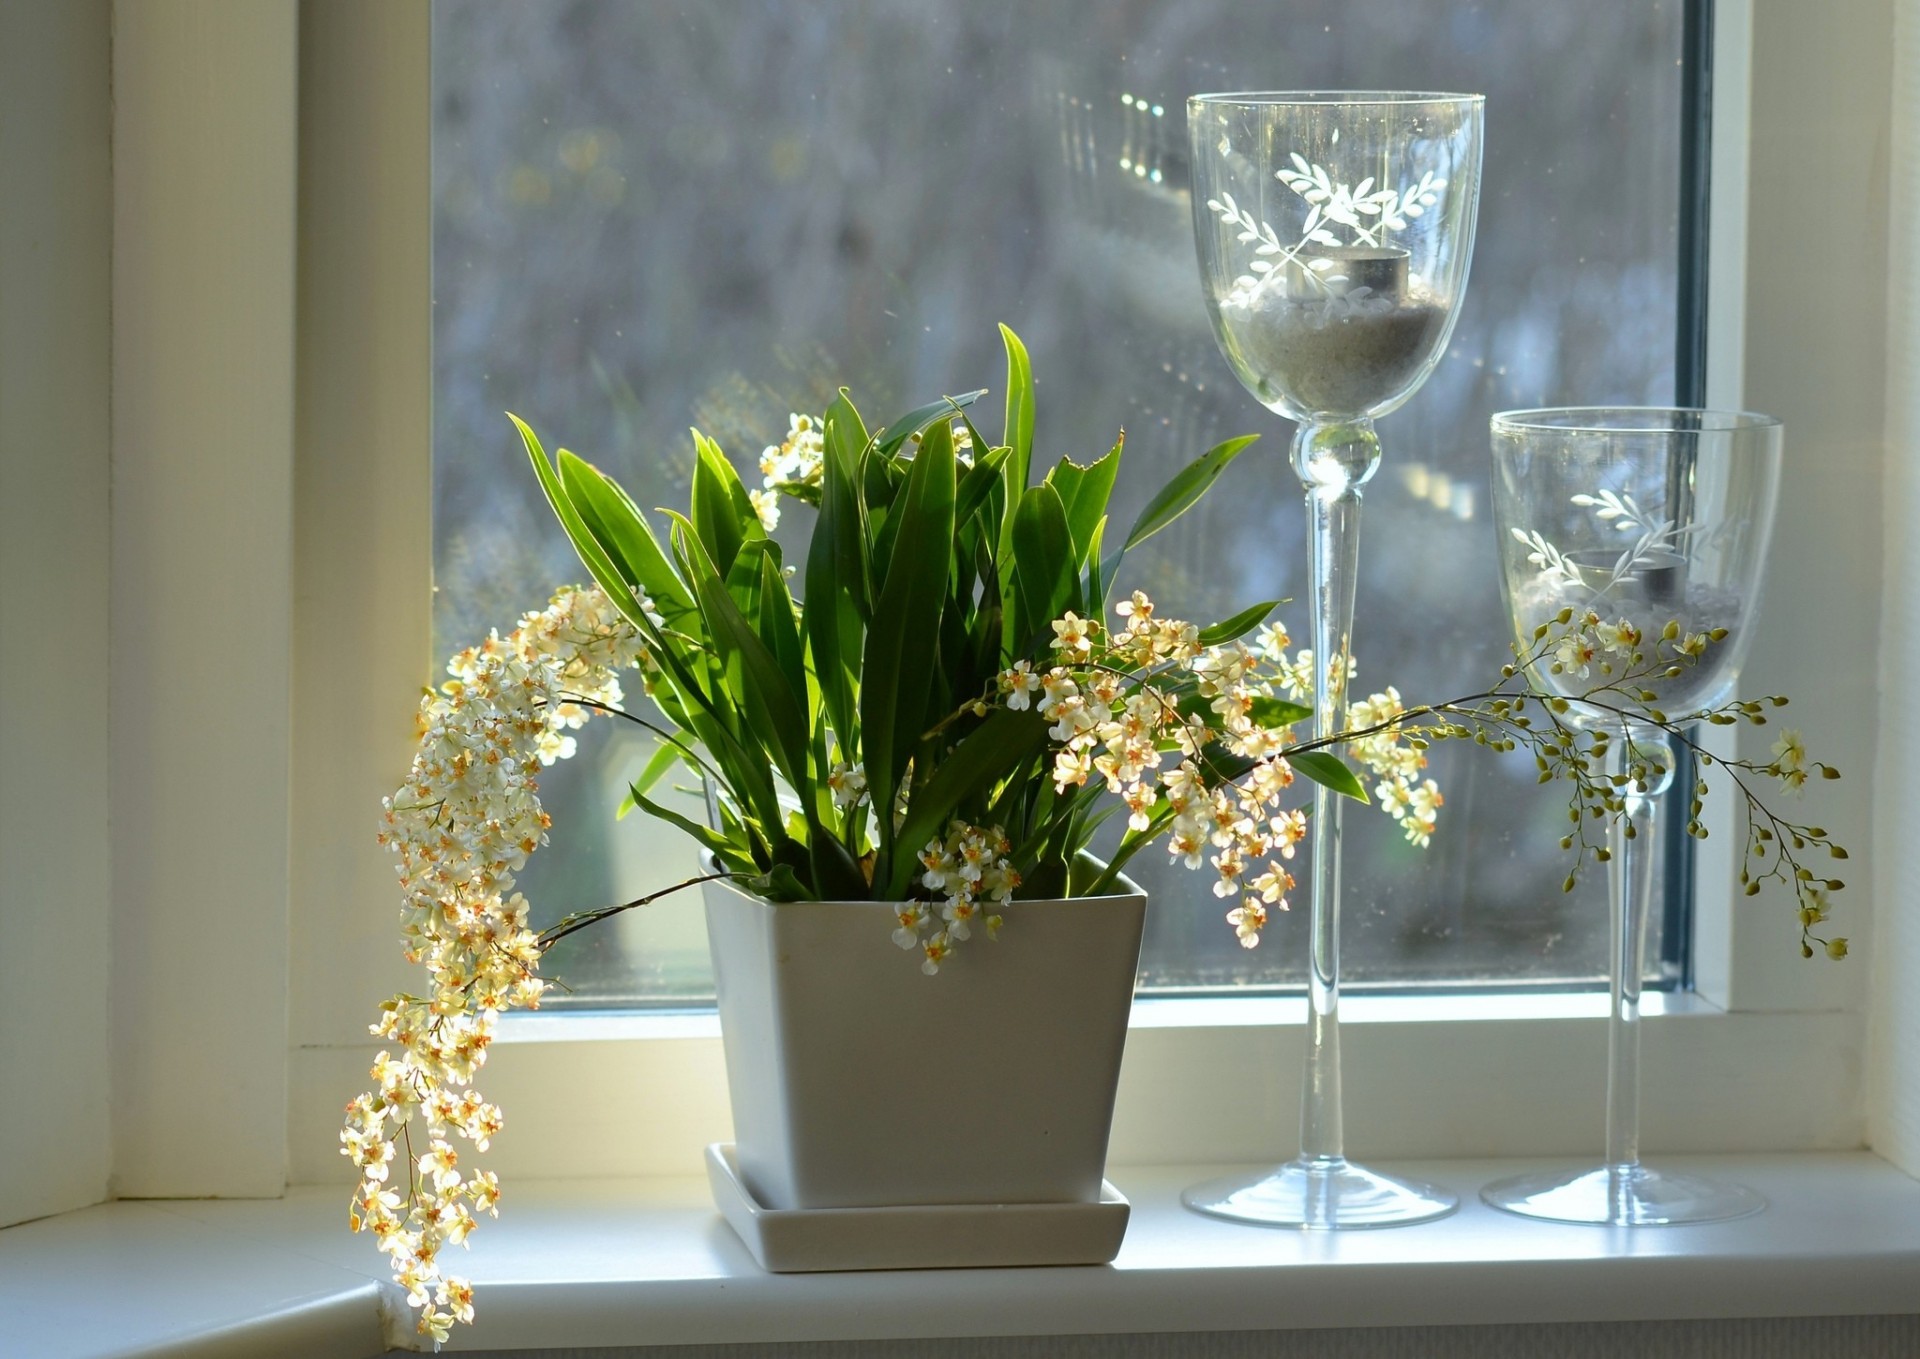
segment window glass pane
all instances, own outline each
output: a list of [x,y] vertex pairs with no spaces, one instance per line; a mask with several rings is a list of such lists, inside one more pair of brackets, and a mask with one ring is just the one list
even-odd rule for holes
[[[718,439],[747,474],[794,410],[818,412],[841,383],[873,419],[960,389],[1000,385],[997,320],[1025,336],[1040,380],[1036,470],[1065,454],[1085,461],[1128,435],[1116,516],[1125,522],[1174,469],[1223,437],[1263,434],[1209,502],[1130,559],[1128,577],[1176,615],[1210,620],[1254,599],[1305,595],[1307,556],[1299,488],[1284,459],[1290,429],[1239,388],[1215,349],[1200,299],[1186,190],[1184,97],[1204,89],[1446,88],[1487,94],[1486,179],[1471,284],[1447,357],[1419,395],[1380,425],[1386,458],[1368,492],[1355,641],[1362,690],[1394,683],[1409,701],[1457,696],[1488,683],[1506,655],[1486,477],[1487,415],[1500,408],[1557,403],[1658,403],[1673,399],[1682,23],[1679,3],[1380,0],[1086,0],[1038,5],[1001,0],[787,0],[710,4],[438,0],[434,18],[436,632],[443,655],[584,575],[541,499],[502,411],[510,409],[620,478],[648,505],[684,504],[691,424]],[[1436,753],[1446,805],[1431,849],[1411,849],[1386,817],[1358,808],[1347,816],[1344,975],[1358,985],[1524,984],[1604,977],[1605,893],[1600,875],[1563,895],[1565,797],[1536,786],[1530,760],[1460,747]],[[596,722],[580,756],[544,780],[555,833],[522,879],[540,920],[630,897],[693,872],[692,848],[645,818],[612,815],[648,744]],[[1135,861],[1155,896],[1143,973],[1150,987],[1294,984],[1302,977],[1306,892],[1253,953],[1238,949],[1205,876],[1167,867],[1156,853]],[[698,905],[689,897],[585,934],[553,966],[584,1004],[698,996],[708,985]],[[806,511],[794,507],[780,530],[794,560]]]

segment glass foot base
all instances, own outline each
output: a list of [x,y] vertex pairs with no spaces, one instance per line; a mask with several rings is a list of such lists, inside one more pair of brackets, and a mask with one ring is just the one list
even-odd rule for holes
[[1207,1215],[1251,1224],[1312,1229],[1360,1229],[1406,1225],[1444,1217],[1459,1208],[1458,1196],[1436,1186],[1381,1174],[1340,1158],[1297,1158],[1263,1177],[1233,1176],[1205,1182],[1185,1190],[1181,1200],[1188,1208]]
[[1661,1172],[1637,1164],[1602,1167],[1585,1171],[1532,1174],[1499,1181],[1482,1188],[1481,1199],[1495,1208],[1524,1216],[1564,1222],[1628,1226],[1668,1225],[1724,1221],[1761,1212],[1767,1205],[1762,1195],[1746,1187],[1687,1174]]

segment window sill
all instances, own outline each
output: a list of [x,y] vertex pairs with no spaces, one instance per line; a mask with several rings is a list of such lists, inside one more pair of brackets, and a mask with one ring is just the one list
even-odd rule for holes
[[[860,1339],[1897,1314],[1920,1312],[1920,1185],[1869,1153],[1657,1158],[1738,1179],[1764,1192],[1772,1206],[1757,1218],[1711,1226],[1629,1232],[1528,1222],[1486,1209],[1474,1196],[1480,1184],[1538,1162],[1443,1161],[1397,1167],[1453,1188],[1469,1200],[1453,1218],[1409,1229],[1324,1235],[1240,1227],[1191,1215],[1178,1205],[1179,1189],[1218,1167],[1124,1167],[1112,1174],[1135,1208],[1125,1247],[1112,1267],[796,1275],[762,1274],[718,1216],[698,1178],[514,1184],[503,1220],[487,1223],[470,1262],[481,1299],[478,1325],[456,1332],[452,1350]],[[0,1232],[0,1312],[21,1352],[50,1357],[255,1354],[360,1359],[416,1341],[369,1242],[345,1232],[342,1188],[311,1186],[274,1201],[118,1202]]]
[[[1598,984],[1591,989],[1547,989],[1492,992],[1465,987],[1454,993],[1391,994],[1342,993],[1339,1012],[1343,1024],[1419,1024],[1484,1021],[1599,1020],[1608,1014],[1608,997]],[[585,1043],[721,1037],[718,1012],[712,1006],[636,1011],[550,1008],[507,1013],[498,1020],[495,1044]],[[1129,1030],[1256,1027],[1305,1029],[1307,1013],[1301,994],[1189,997],[1149,995],[1135,997],[1129,1021]],[[1643,992],[1641,1012],[1644,1017],[1724,1014],[1722,1010],[1693,991]]]

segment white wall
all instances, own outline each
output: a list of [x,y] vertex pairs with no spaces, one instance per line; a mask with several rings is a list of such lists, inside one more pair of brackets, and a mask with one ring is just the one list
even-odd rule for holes
[[284,1186],[290,794],[297,6],[290,0],[124,0],[114,6],[114,124],[112,646],[114,949],[114,1184],[126,1196],[278,1194]]
[[1877,783],[1877,840],[1886,847],[1873,873],[1878,910],[1873,965],[1875,1012],[1870,1038],[1869,1131],[1873,1148],[1914,1175],[1920,1175],[1920,1015],[1920,930],[1910,856],[1892,850],[1913,842],[1913,812],[1920,789],[1920,720],[1912,698],[1920,671],[1920,475],[1913,464],[1920,451],[1920,183],[1920,2],[1901,0],[1894,36],[1889,190],[1891,230],[1888,277],[1884,597],[1881,625],[1880,765]]
[[108,542],[111,181],[109,154],[109,5],[103,0],[43,4],[0,2],[0,165],[6,168],[6,201],[0,212],[0,1226],[104,1198],[109,1174],[107,977],[109,968],[108,769]]

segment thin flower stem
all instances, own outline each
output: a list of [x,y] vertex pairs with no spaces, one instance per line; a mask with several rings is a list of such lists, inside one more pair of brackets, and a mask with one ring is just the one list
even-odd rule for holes
[[630,712],[574,694],[562,692],[561,701],[574,703],[632,723],[645,729],[677,750],[687,759],[697,764],[702,771],[724,785],[725,781],[716,770],[693,749],[666,730]]
[[537,939],[543,953],[563,938],[607,918],[635,908],[645,906],[686,888],[717,880],[747,881],[754,875],[724,871],[694,877],[628,902],[569,915],[540,934]]
[[417,1200],[417,1166],[411,1140],[411,1117],[402,1127],[402,1135],[406,1146],[408,1187],[407,1205],[409,1213],[415,1211]]

